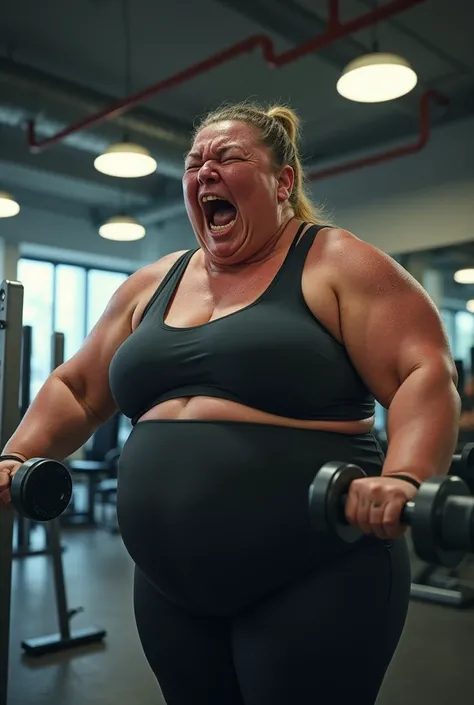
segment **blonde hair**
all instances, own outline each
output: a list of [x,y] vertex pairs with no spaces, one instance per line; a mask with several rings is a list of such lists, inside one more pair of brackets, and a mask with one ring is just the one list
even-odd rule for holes
[[256,128],[259,132],[261,140],[271,151],[275,168],[280,169],[287,165],[291,166],[294,172],[294,185],[289,201],[294,211],[295,217],[305,221],[317,224],[325,224],[319,208],[312,203],[306,192],[304,174],[298,148],[300,136],[300,120],[296,113],[290,108],[276,104],[266,109],[254,103],[243,102],[223,106],[211,112],[198,122],[194,132],[194,137],[203,128],[211,124],[227,120],[244,122]]

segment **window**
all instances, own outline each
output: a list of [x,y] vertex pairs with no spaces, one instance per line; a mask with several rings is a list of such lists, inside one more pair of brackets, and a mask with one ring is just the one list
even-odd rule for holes
[[114,293],[127,278],[126,274],[93,269],[88,272],[87,322],[87,335],[97,322],[104,311],[110,299]]
[[386,417],[387,413],[385,408],[376,401],[375,406],[375,421],[374,426],[377,431],[386,431]]
[[51,340],[53,328],[54,310],[53,306],[54,298],[54,267],[51,263],[29,260],[20,260],[18,268],[18,277],[24,287],[23,326],[32,326],[32,348],[31,371],[30,398],[36,395],[51,370]]
[[69,265],[57,265],[56,270],[56,286],[54,326],[55,331],[64,333],[64,356],[66,360],[71,358],[79,349],[83,343],[85,330],[86,286],[86,273],[83,268]]
[[32,327],[32,349],[30,399],[35,396],[51,371],[51,344],[53,331],[64,333],[64,359],[69,359],[79,350],[87,335],[100,317],[114,292],[128,277],[130,273],[101,270],[66,264],[22,258],[18,264],[18,278],[24,288],[23,325]]
[[454,357],[455,340],[456,336],[455,327],[455,315],[454,311],[446,309],[440,309],[440,315],[445,328],[446,333],[448,337],[451,350]]
[[463,361],[465,370],[470,370],[471,364],[471,348],[474,344],[474,316],[467,311],[458,311],[455,315],[455,334],[454,357]]

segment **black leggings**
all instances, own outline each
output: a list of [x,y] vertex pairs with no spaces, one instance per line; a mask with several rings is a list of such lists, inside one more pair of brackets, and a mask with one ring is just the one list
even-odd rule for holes
[[118,511],[124,542],[136,564],[134,599],[137,625],[144,652],[162,690],[167,705],[309,705],[317,703],[373,705],[404,626],[409,600],[410,572],[405,540],[389,543],[369,537],[351,548],[330,537],[314,537],[307,516],[307,491],[316,468],[329,459],[351,460],[362,465],[371,475],[380,472],[383,457],[372,435],[352,436],[247,424],[180,422],[139,422],[126,444],[120,461]]

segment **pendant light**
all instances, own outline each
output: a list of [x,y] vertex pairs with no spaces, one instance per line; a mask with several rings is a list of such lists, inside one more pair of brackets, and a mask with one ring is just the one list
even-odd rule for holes
[[157,162],[150,154],[147,149],[137,144],[126,142],[121,142],[109,146],[104,153],[96,158],[94,162],[95,168],[100,172],[111,176],[125,178],[134,178],[146,176],[155,172],[157,168]]
[[[120,178],[138,178],[150,175],[157,170],[157,162],[150,154],[148,150],[142,146],[129,141],[128,136],[125,134],[122,141],[111,145],[100,155],[94,161],[94,166],[100,172],[107,175]],[[131,21],[129,0],[122,0],[122,14],[125,52],[124,89],[125,98],[131,94],[133,89],[132,82],[131,39]]]
[[143,238],[146,233],[144,226],[130,216],[124,215],[118,215],[110,218],[100,226],[99,233],[102,237],[109,240],[125,242],[126,241],[135,241]]
[[454,280],[458,283],[463,284],[470,284],[474,283],[474,269],[470,268],[465,268],[467,269],[462,269],[455,272],[454,276]]
[[349,100],[367,103],[375,103],[393,100],[409,93],[417,85],[417,74],[406,60],[395,54],[374,52],[359,57],[347,65],[337,83],[337,90],[339,94]]
[[8,193],[4,192],[0,192],[0,218],[6,218],[16,216],[20,210],[20,206],[18,202]]
[[[356,102],[369,103],[375,103],[384,102],[396,99],[410,92],[417,84],[417,75],[407,60],[397,54],[380,52],[376,23],[372,27],[372,52],[363,55],[350,62],[344,69],[336,85],[338,93],[345,98]],[[374,11],[378,6],[376,0],[373,4]]]

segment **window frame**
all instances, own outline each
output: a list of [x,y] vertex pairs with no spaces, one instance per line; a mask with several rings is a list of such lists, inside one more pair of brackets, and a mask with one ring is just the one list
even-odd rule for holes
[[20,256],[18,260],[18,266],[21,261],[43,262],[52,265],[53,269],[52,303],[51,320],[51,329],[54,334],[56,323],[57,277],[57,266],[69,266],[81,269],[85,272],[85,289],[84,316],[82,324],[83,340],[87,338],[87,326],[89,294],[89,272],[93,270],[98,271],[110,272],[116,274],[121,274],[128,278],[133,274],[134,270],[127,271],[123,270],[118,270],[111,266],[111,267],[92,265],[86,265],[72,261],[64,261],[55,258],[36,256]]

